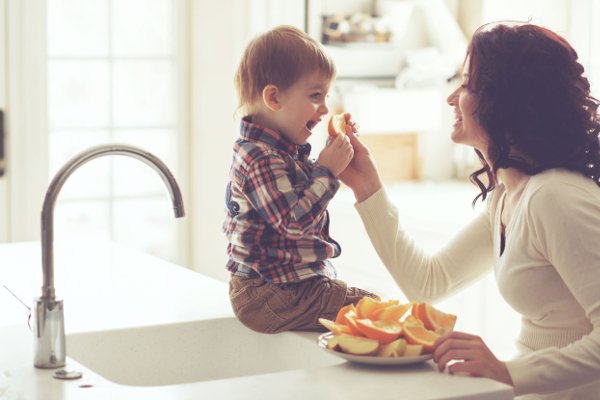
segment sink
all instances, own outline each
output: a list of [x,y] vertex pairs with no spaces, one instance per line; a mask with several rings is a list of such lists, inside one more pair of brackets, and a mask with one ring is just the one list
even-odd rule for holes
[[311,369],[339,364],[344,361],[323,351],[317,345],[317,334],[313,332],[286,332],[272,335],[257,333],[245,327],[235,317],[214,319],[136,328],[73,334],[67,336],[67,356],[112,382],[132,386],[159,386],[190,383],[299,369]]

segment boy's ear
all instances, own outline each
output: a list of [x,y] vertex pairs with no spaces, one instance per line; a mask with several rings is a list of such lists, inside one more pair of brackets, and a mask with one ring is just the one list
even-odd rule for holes
[[278,111],[281,107],[281,92],[278,87],[272,84],[268,84],[270,85],[265,86],[262,92],[262,96],[263,102],[266,106],[268,108],[272,111]]

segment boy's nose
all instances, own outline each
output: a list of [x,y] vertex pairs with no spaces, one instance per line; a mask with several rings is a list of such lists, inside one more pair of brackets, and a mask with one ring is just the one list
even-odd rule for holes
[[319,111],[323,114],[328,114],[329,112],[329,108],[326,103],[322,103],[320,107],[319,106]]

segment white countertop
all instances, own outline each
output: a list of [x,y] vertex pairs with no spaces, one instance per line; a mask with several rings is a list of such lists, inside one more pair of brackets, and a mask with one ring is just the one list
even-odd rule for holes
[[[465,399],[500,400],[513,398],[511,388],[492,380],[439,373],[432,362],[401,368],[367,367],[344,362],[332,366],[175,385],[146,387],[119,385],[105,379],[68,358],[68,367],[83,371],[84,378],[72,381],[60,381],[52,378],[52,371],[33,368],[33,340],[27,327],[25,309],[0,286],[0,400],[57,399],[194,399],[201,398],[230,399],[362,399],[366,398],[389,399]],[[165,261],[111,244],[69,243],[55,248],[55,284],[57,297],[64,299],[65,329],[67,334],[229,317],[233,316],[229,303],[226,284]],[[5,285],[28,303],[41,292],[41,252],[39,243],[0,244],[0,285]],[[309,333],[315,337],[314,352],[322,352],[316,343],[316,334]],[[264,335],[267,340],[274,336]]]

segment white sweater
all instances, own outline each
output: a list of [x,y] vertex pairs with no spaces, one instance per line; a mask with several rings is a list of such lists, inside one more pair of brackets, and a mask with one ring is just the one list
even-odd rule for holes
[[486,209],[451,240],[444,248],[431,255],[419,248],[401,228],[397,210],[383,189],[356,206],[377,253],[403,292],[410,300],[435,302],[465,287],[493,267],[500,292],[513,309],[522,315],[522,328],[517,343],[522,353],[519,357],[506,363],[514,384],[515,394],[563,392],[532,398],[600,399],[600,188],[592,180],[575,173],[554,169],[531,177],[506,229],[505,251],[500,255],[501,228],[500,212],[505,192],[502,184],[490,194]]

